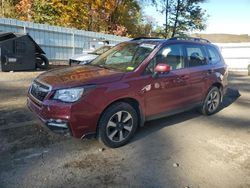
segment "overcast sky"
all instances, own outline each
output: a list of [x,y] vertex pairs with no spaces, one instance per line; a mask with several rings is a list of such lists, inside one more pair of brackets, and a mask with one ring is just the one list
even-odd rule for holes
[[[209,16],[207,24],[207,28],[204,32],[203,30],[202,33],[216,33],[239,34],[249,34],[250,36],[250,0],[207,0],[207,2],[202,4],[201,6],[206,10]],[[155,18],[159,25],[163,25],[165,23],[164,19],[164,15],[162,15],[158,12],[156,11],[155,7],[151,6],[149,6],[144,10],[145,14],[149,15]]]

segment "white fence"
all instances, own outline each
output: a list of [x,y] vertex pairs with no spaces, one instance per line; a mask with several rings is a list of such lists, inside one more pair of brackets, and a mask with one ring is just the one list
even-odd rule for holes
[[29,33],[32,37],[42,48],[46,53],[47,57],[51,60],[68,60],[69,57],[73,55],[82,53],[82,49],[87,49],[94,45],[97,47],[100,45],[100,41],[104,40],[108,40],[111,44],[115,44],[119,43],[123,41],[129,40],[129,38],[116,36],[114,35],[99,33],[95,32],[85,31],[68,28],[52,26],[45,24],[38,24],[30,22],[26,22],[13,19],[4,18],[0,18],[0,32],[10,32],[25,33]]
[[218,43],[215,45],[219,46],[219,47],[227,65],[229,66],[229,69],[234,70],[247,70],[250,65],[250,43]]

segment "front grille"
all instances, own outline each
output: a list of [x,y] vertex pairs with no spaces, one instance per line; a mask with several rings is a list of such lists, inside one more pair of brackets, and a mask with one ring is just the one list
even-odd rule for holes
[[50,87],[43,84],[39,82],[35,81],[34,81],[31,86],[30,93],[32,96],[40,101],[43,101],[44,99],[48,94],[50,90]]

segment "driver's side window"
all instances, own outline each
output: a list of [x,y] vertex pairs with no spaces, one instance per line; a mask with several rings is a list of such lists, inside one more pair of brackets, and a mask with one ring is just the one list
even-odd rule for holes
[[153,74],[155,66],[160,63],[163,64],[168,64],[171,68],[171,70],[175,70],[179,69],[184,68],[183,48],[183,46],[179,44],[175,44],[177,45],[170,45],[166,46],[159,50],[155,56],[148,65],[145,71],[146,74]]

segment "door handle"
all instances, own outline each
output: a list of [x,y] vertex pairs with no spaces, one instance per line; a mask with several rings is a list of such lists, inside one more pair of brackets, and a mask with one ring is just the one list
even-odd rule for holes
[[174,81],[174,83],[182,83],[186,81],[188,78],[189,80],[189,76],[187,75],[180,75],[182,76],[178,76]]
[[184,80],[190,79],[189,78],[189,76],[187,75],[181,75],[180,78]]

